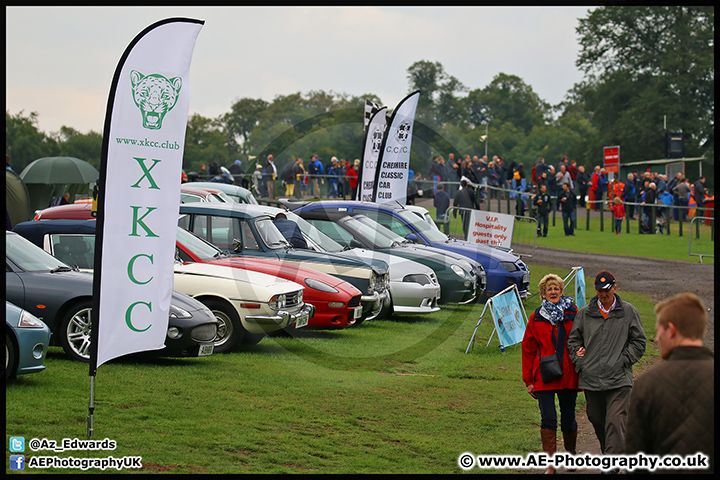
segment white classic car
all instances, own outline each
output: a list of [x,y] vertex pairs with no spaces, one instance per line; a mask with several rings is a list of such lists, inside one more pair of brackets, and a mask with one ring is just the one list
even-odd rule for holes
[[198,300],[209,308],[220,322],[215,342],[215,352],[220,353],[235,349],[242,344],[255,344],[268,333],[295,324],[296,328],[306,326],[315,309],[313,305],[304,303],[303,298],[304,287],[294,282],[262,273],[218,265],[197,263],[175,264],[174,288]]

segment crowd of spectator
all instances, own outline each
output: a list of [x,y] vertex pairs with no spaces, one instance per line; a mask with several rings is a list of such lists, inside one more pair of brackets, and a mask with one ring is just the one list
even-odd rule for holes
[[[575,208],[580,207],[595,210],[602,208],[610,210],[620,203],[623,208],[623,218],[634,219],[636,214],[643,219],[649,218],[652,205],[659,205],[654,213],[664,217],[670,215],[676,220],[687,220],[689,206],[694,199],[697,216],[703,216],[706,197],[705,178],[701,177],[693,184],[679,172],[669,180],[665,174],[649,171],[628,173],[624,179],[616,175],[610,178],[604,167],[596,166],[590,171],[564,155],[555,166],[540,157],[527,173],[523,163],[507,162],[500,156],[472,156],[468,154],[457,158],[452,152],[446,156],[433,156],[426,178],[419,172],[409,171],[407,193],[408,203],[413,204],[418,196],[435,197],[440,189],[442,216],[450,205],[446,207],[447,199],[453,199],[454,206],[478,208],[486,198],[494,199],[506,194],[516,202],[516,214],[520,216],[531,215],[539,216],[540,234],[547,233],[544,229],[547,213],[553,209],[564,212],[563,216],[571,219],[565,234],[571,235],[576,221]],[[298,158],[279,168],[274,163],[273,155],[268,155],[264,162],[253,165],[245,173],[238,159],[229,168],[221,167],[215,162],[187,175],[189,182],[201,177],[216,182],[233,183],[253,190],[259,197],[276,198],[275,186],[278,179],[282,183],[284,196],[297,197],[356,198],[361,160],[350,161],[333,156],[325,163],[316,155],[312,155],[306,167],[303,159]],[[538,196],[551,199],[540,208],[536,201]],[[571,194],[576,201],[566,201],[560,204],[560,198]],[[466,194],[471,192],[474,197],[471,201]],[[570,207],[573,211],[564,213]]]

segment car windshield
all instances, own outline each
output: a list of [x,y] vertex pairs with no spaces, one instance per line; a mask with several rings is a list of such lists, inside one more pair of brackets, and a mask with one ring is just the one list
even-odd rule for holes
[[49,271],[60,269],[72,270],[69,266],[17,234],[6,232],[6,256],[15,264],[23,270],[32,272]]
[[344,250],[344,247],[331,238],[326,234],[322,232],[316,227],[308,222],[304,219],[296,214],[291,212],[285,212],[286,215],[289,220],[293,221],[297,224],[304,235],[308,237],[325,251],[328,252],[339,252]]
[[177,232],[177,241],[199,258],[204,261],[209,260],[223,256],[224,252],[206,241],[182,228],[178,227]]
[[450,238],[440,231],[434,229],[425,221],[420,218],[410,210],[400,210],[398,213],[403,219],[412,225],[431,241],[439,243],[448,241]]
[[[377,244],[387,245],[392,246],[396,244],[396,242],[401,244],[409,241],[395,232],[382,225],[370,218],[365,216],[357,216],[352,218],[353,222],[358,222],[364,224],[366,232],[372,232],[377,239]],[[377,247],[378,248],[388,248],[387,246]]]
[[371,249],[383,249],[390,248],[396,244],[395,242],[403,243],[404,239],[388,229],[367,217],[350,217],[345,220],[344,224],[351,232],[354,235],[362,238],[372,245]]
[[271,219],[267,218],[261,218],[255,221],[255,226],[260,237],[265,244],[271,249],[275,249],[286,248],[290,246],[290,244],[285,238],[275,225]]

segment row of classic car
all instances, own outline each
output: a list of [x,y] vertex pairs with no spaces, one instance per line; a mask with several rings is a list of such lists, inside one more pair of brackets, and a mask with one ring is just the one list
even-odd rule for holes
[[[522,296],[528,291],[529,271],[523,262],[507,251],[450,239],[440,232],[415,209],[362,202],[319,201],[302,203],[283,201],[285,209],[260,205],[248,190],[230,185],[194,182],[182,186],[176,248],[175,295],[194,302],[195,308],[186,305],[180,311],[209,320],[214,328],[211,338],[195,339],[195,348],[171,349],[171,342],[191,335],[170,336],[161,355],[195,355],[213,352],[221,353],[259,342],[268,333],[284,330],[290,332],[298,328],[346,328],[370,319],[381,319],[390,315],[431,313],[448,304],[481,301],[515,283]],[[43,265],[46,274],[62,273],[83,277],[92,284],[95,222],[88,202],[49,208],[37,213],[34,221],[17,224],[13,238],[25,237],[56,266]],[[54,343],[62,345],[70,357],[87,361],[90,326],[89,316],[91,289],[76,288],[76,296],[59,306],[41,306]],[[7,256],[8,268],[6,294],[19,289],[9,274],[25,271]],[[34,315],[39,311],[33,300],[17,305]],[[280,219],[293,225],[295,237],[290,238],[287,228],[278,229]],[[169,332],[175,332],[182,314],[170,318]],[[39,288],[53,290],[46,282]]]
[[[51,345],[61,345],[67,355],[77,360],[88,361],[89,357],[93,277],[91,273],[80,271],[75,265],[71,266],[54,257],[16,232],[7,231],[6,236],[6,300],[42,320],[52,331]],[[175,290],[171,302],[168,329],[165,346],[161,353],[168,356],[204,356],[212,353],[213,340],[217,334],[217,321],[209,310],[201,303]]]

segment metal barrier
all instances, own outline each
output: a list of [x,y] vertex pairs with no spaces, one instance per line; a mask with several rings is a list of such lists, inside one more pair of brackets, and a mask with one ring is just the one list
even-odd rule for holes
[[[532,246],[531,253],[528,254],[516,252],[512,252],[519,257],[525,257],[532,258],[536,247],[537,236],[539,225],[537,218],[524,216],[519,216],[515,215],[515,224],[513,234],[512,243],[518,242],[524,244],[531,243],[527,240],[532,236]],[[529,230],[531,233],[527,234]]]
[[[691,232],[690,237],[688,254],[691,256],[698,256],[701,264],[703,261],[703,257],[707,257],[714,258],[714,254],[708,254],[694,253],[692,250],[693,240],[693,236],[698,240],[700,239],[700,228],[699,221],[710,221],[710,229],[711,241],[715,242],[714,241],[714,217],[696,217],[691,220],[690,225],[690,230]],[[692,232],[693,224],[695,224],[696,235],[693,235]]]

